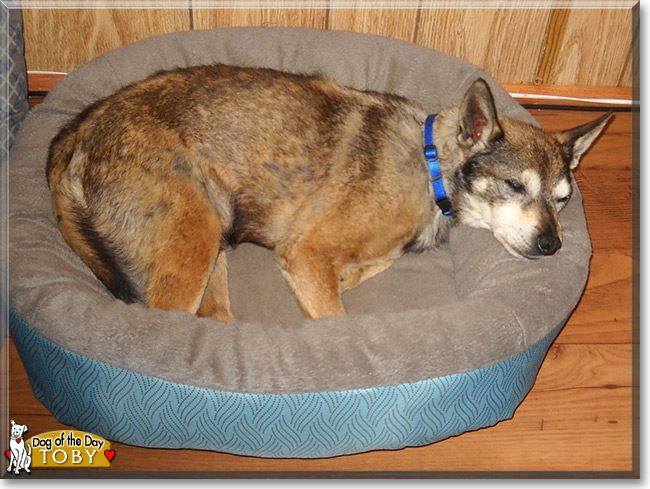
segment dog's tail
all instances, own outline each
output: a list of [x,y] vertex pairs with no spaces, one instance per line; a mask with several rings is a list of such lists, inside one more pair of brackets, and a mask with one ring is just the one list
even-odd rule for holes
[[128,266],[114,248],[110,246],[110,240],[99,232],[93,224],[94,220],[87,201],[84,185],[84,174],[87,167],[87,154],[79,144],[77,138],[78,129],[88,109],[69,124],[55,137],[50,145],[46,169],[46,173],[53,201],[53,209],[60,229],[66,241],[115,297],[128,303],[142,302],[143,298],[126,272]]

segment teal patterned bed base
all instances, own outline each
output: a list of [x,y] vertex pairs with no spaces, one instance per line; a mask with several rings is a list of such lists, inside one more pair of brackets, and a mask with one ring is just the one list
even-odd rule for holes
[[10,315],[10,331],[26,369],[34,394],[61,422],[118,442],[146,447],[199,449],[262,457],[296,457],[305,458],[328,457],[380,449],[397,449],[430,444],[467,431],[489,426],[510,417],[532,387],[538,371],[550,345],[564,325],[559,325],[544,338],[520,354],[494,365],[469,372],[398,385],[354,390],[289,394],[258,394],[227,392],[179,384],[125,370],[69,351],[47,340],[11,310]]

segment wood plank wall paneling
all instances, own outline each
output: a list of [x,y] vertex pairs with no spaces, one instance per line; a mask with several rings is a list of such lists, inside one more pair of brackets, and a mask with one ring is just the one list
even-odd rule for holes
[[112,9],[27,9],[23,11],[25,53],[28,70],[60,71],[67,72],[104,52],[156,34],[190,30],[190,13],[188,0],[188,9],[159,10],[141,9],[126,10]]
[[447,53],[451,53],[484,68],[494,77],[502,83],[533,83],[537,81],[534,75],[543,45],[545,30],[551,12],[547,9],[518,10],[514,9],[432,9],[422,11],[417,41],[418,43]]
[[328,9],[291,9],[265,8],[263,9],[198,9],[192,10],[193,25],[195,29],[207,29],[223,27],[256,26],[307,27],[326,30],[328,22]]
[[568,11],[556,11],[555,16],[564,18],[561,25],[554,34],[553,41],[548,40],[548,46],[552,46],[556,51],[554,62],[541,75],[541,84],[568,84],[600,86],[631,86],[631,72],[626,69],[631,61],[632,20],[630,12],[615,10],[570,10]]
[[561,42],[554,42],[555,39],[560,40],[564,38],[570,10],[566,9],[555,9],[550,12],[544,35],[544,40],[542,45],[542,49],[537,67],[537,75],[535,80],[540,83],[548,82],[548,78],[554,74],[560,51],[562,47]]
[[341,8],[332,3],[332,8],[191,9],[191,0],[187,0],[187,9],[79,10],[27,9],[23,11],[27,65],[29,70],[69,71],[107,50],[159,33],[233,26],[281,26],[353,31],[384,35],[430,47],[467,60],[482,67],[503,84],[563,85],[607,87],[631,87],[633,74],[631,62],[632,10],[624,7],[617,9],[461,9],[435,8],[433,0],[422,0],[420,8],[366,9]]
[[382,35],[414,43],[418,22],[418,9],[346,9],[334,8],[330,10],[329,28],[333,30],[342,30]]

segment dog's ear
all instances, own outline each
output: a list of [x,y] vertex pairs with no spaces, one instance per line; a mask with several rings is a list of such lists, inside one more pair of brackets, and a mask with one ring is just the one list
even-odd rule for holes
[[28,430],[28,429],[26,425],[22,425],[23,432],[29,431]]
[[569,160],[570,169],[573,170],[577,167],[582,156],[589,148],[604,128],[614,112],[610,111],[597,119],[581,126],[565,131],[553,134],[556,140],[562,144],[568,156]]
[[16,425],[15,424],[15,421],[14,420],[10,420],[12,426]]
[[492,94],[485,80],[477,79],[467,91],[460,108],[457,139],[459,144],[474,153],[482,152],[488,149],[490,145],[503,136],[503,131],[498,121],[496,108]]

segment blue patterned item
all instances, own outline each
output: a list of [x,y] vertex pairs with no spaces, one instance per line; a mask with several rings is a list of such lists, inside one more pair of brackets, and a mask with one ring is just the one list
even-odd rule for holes
[[451,203],[448,198],[445,190],[439,165],[437,149],[434,143],[433,126],[437,114],[432,114],[427,117],[424,128],[424,142],[425,140],[424,152],[427,162],[437,205],[446,217],[452,214]]
[[11,147],[17,133],[29,111],[26,68],[24,53],[24,44],[22,32],[22,15],[20,9],[13,8],[9,9],[4,4],[0,6],[0,28],[5,37],[5,42],[0,43],[0,57],[2,69],[2,75],[0,79],[0,122],[2,138],[2,144],[7,146],[2,153],[2,159],[4,160],[8,151]]
[[468,372],[397,385],[354,390],[289,394],[257,394],[219,391],[175,383],[126,370],[67,350],[47,340],[11,310],[10,329],[35,395],[61,422],[118,442],[148,447],[201,449],[263,457],[328,457],[380,449],[397,449],[409,446],[422,446],[471,430],[494,425],[499,421],[510,418],[532,386],[548,348],[563,326],[559,325],[544,338],[520,354],[491,366]]

